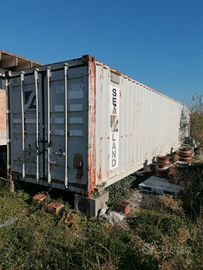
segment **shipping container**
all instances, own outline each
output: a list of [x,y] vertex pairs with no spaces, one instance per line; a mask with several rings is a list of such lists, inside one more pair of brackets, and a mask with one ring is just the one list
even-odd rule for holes
[[93,56],[87,55],[81,58],[40,67],[36,69],[28,69],[21,72],[11,72],[6,79],[8,103],[8,147],[9,151],[8,160],[8,173],[13,180],[20,180],[45,186],[49,186],[60,189],[65,189],[89,197],[93,196],[95,186],[104,184],[108,186],[149,164],[155,161],[156,155],[164,155],[176,150],[180,145],[179,129],[181,114],[184,106],[180,103],[129,77],[96,60]]

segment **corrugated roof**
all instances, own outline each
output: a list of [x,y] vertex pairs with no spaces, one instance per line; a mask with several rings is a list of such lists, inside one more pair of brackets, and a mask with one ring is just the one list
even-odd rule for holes
[[22,57],[0,49],[0,68],[7,70],[16,71],[17,71],[29,68],[38,67],[44,65],[42,64],[29,59]]

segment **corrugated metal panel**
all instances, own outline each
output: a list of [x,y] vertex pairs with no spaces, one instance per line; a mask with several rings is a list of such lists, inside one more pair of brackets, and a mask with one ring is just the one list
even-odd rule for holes
[[84,56],[83,58],[41,67],[37,70],[31,69],[27,70],[23,73],[13,73],[8,90],[10,117],[9,123],[10,145],[10,171],[16,179],[22,179],[26,181],[73,191],[88,196],[92,196],[96,185],[106,182],[106,185],[110,185],[153,161],[157,155],[163,155],[179,147],[179,126],[182,104],[175,101],[97,61],[91,56]]
[[[117,82],[111,80],[113,70],[97,61],[96,64],[96,83],[97,87],[96,92],[97,97],[96,114],[97,115],[96,128],[97,162],[97,168],[96,172],[97,180],[96,185],[105,182],[109,185],[130,173],[139,169],[145,165],[152,163],[157,155],[164,155],[179,148],[179,127],[182,105],[179,103],[136,81],[120,73],[119,73]],[[113,104],[115,101],[117,113],[115,117],[117,124],[118,132],[113,132],[111,126]],[[116,92],[116,97],[113,96],[113,88]],[[116,163],[115,167],[112,163]]]

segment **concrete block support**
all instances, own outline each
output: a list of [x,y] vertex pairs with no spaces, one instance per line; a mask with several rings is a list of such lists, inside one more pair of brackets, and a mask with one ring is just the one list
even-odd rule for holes
[[75,199],[74,208],[81,213],[82,213],[88,216],[89,217],[95,217],[98,215],[98,211],[104,207],[109,198],[109,193],[106,191],[101,195],[95,198],[89,198],[81,196],[77,194],[75,194]]

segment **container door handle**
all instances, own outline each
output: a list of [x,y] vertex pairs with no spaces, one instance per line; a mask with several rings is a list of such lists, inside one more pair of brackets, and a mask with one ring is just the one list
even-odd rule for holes
[[[39,157],[42,153],[43,153],[47,151],[49,147],[50,149],[51,146],[51,140],[49,143],[46,148],[41,151],[39,151],[39,144],[38,146],[37,141],[35,141],[35,146],[38,152]],[[44,141],[39,138],[38,141],[39,142],[45,143],[49,141],[46,140]]]
[[24,116],[25,118],[24,113],[24,94],[23,90],[24,76],[24,72],[21,72],[21,103],[22,119],[22,164],[23,162],[22,167],[22,178],[25,178],[25,129],[24,120],[25,122]]
[[39,182],[39,103],[38,86],[38,69],[35,69],[34,72],[35,85],[36,101],[36,140],[35,144],[37,149],[36,164],[36,181]]
[[51,161],[50,163],[51,159],[51,153],[50,149],[51,141],[51,137],[50,120],[50,82],[51,72],[51,68],[49,67],[47,67],[47,84],[48,102],[47,100],[48,104],[48,117],[47,121],[48,137],[48,147],[46,148],[48,155],[47,170],[47,174],[48,184],[51,185],[51,165],[50,167]]

